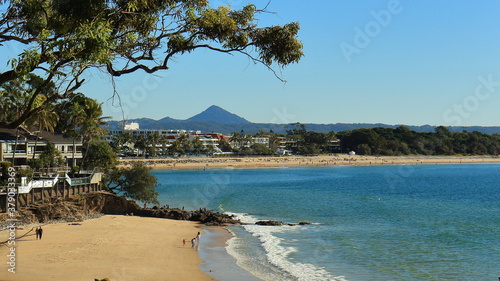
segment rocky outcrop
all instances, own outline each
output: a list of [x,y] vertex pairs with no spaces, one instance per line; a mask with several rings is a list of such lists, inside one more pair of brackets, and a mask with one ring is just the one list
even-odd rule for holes
[[89,193],[84,195],[84,202],[85,204],[84,209],[89,213],[119,214],[123,215],[133,213],[140,209],[138,205],[135,201],[126,199],[125,197],[105,192],[97,192],[93,193]]
[[54,198],[50,200],[35,204],[21,211],[26,216],[26,222],[32,222],[36,221],[44,223],[56,220],[63,220],[69,222],[81,221],[94,214],[100,214],[133,215],[181,220],[197,221],[209,225],[216,225],[239,224],[239,221],[228,215],[210,211],[203,209],[192,211],[187,211],[176,208],[162,207],[146,208],[142,208],[134,201],[125,199],[125,197],[105,192],[94,192],[68,198]]
[[183,220],[198,221],[204,224],[209,225],[219,225],[238,224],[241,222],[239,220],[235,220],[232,216],[216,212],[210,211],[203,209],[192,211],[187,211],[176,208],[172,208],[166,207],[160,208],[154,207],[156,208],[142,208],[137,210],[133,213],[141,216],[165,218],[179,220]]
[[[283,226],[281,225],[294,226],[298,224],[290,223],[286,223],[279,221],[267,220],[265,221],[258,221],[255,223],[256,225],[267,226]],[[298,225],[308,225],[312,223],[306,222],[299,222]]]
[[280,221],[276,221],[269,220],[265,221],[258,221],[255,223],[256,225],[271,226],[279,226],[284,225],[284,223]]

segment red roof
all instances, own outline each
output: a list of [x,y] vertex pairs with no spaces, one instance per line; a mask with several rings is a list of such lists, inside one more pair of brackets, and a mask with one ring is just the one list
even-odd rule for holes
[[212,136],[210,137],[215,138],[219,140],[224,139],[229,139],[229,138],[220,134],[216,133],[208,133],[205,135]]

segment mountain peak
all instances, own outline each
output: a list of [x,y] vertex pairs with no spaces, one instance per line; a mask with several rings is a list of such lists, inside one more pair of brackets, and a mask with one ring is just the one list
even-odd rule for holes
[[235,114],[231,113],[224,109],[216,105],[212,105],[204,111],[186,120],[187,121],[200,121],[213,123],[228,124],[247,124],[252,123],[245,119]]

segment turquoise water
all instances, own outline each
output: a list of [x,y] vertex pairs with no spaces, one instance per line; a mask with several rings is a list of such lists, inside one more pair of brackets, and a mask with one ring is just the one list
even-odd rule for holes
[[203,207],[236,214],[244,221],[277,220],[293,223],[304,221],[314,223],[310,225],[273,227],[259,226],[230,227],[236,237],[230,241],[227,251],[237,259],[239,265],[264,280],[497,280],[500,275],[500,165],[495,164],[457,165],[408,165],[241,169],[219,169],[203,171],[182,171],[158,170],[153,172],[162,184],[159,188],[161,203],[191,209]]

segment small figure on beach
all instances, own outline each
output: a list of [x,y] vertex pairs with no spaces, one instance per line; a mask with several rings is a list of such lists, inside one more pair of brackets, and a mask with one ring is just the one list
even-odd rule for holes
[[196,237],[196,241],[197,239],[199,241],[201,234],[202,233],[198,232]]
[[186,243],[186,239],[183,239],[183,245],[184,247]]
[[193,248],[195,248],[196,240],[196,238],[192,238],[194,239],[191,239],[192,247]]
[[40,240],[42,239],[43,230],[42,227],[39,227],[38,231],[38,235]]
[[36,236],[36,240],[40,239],[39,238],[39,227],[37,227],[35,231]]

